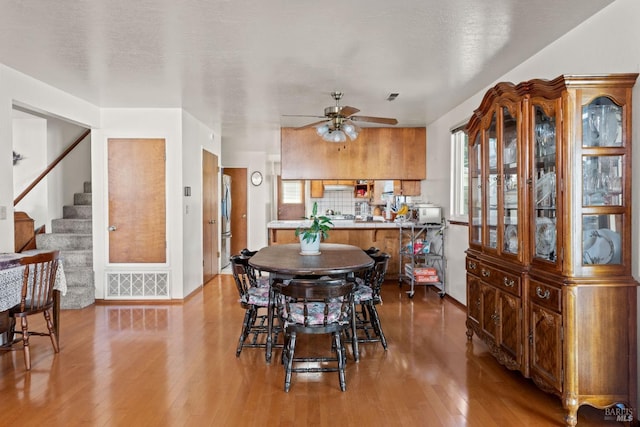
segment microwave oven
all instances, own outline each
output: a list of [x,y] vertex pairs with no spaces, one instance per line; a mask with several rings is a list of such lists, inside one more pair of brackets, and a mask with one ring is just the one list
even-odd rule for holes
[[416,222],[422,224],[440,224],[442,221],[442,208],[437,206],[423,204],[419,204],[414,206],[415,216]]

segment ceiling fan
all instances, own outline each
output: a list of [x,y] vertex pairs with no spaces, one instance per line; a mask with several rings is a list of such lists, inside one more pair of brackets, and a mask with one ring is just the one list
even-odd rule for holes
[[345,142],[347,136],[352,140],[356,139],[360,129],[352,122],[366,122],[390,125],[396,125],[398,120],[391,118],[364,116],[355,116],[360,110],[354,107],[348,106],[341,106],[339,102],[343,95],[343,92],[335,91],[330,94],[335,101],[335,105],[324,108],[324,116],[298,115],[286,115],[284,116],[313,117],[323,118],[323,120],[311,123],[297,128],[298,129],[303,129],[311,127],[316,127],[318,134],[327,141],[336,142]]

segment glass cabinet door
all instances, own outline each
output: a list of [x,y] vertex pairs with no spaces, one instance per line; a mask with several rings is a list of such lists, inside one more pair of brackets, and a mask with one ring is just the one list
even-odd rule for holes
[[517,125],[516,118],[512,116],[507,107],[502,107],[502,163],[503,179],[502,183],[503,203],[503,246],[502,251],[508,253],[515,254],[519,253],[518,225],[518,162]]
[[533,135],[534,139],[533,150],[533,191],[535,224],[533,240],[534,246],[533,254],[535,258],[553,262],[557,261],[557,207],[556,154],[556,119],[553,111],[546,111],[542,106],[534,105],[534,120]]
[[472,221],[470,225],[471,229],[471,243],[482,245],[482,162],[481,139],[481,133],[478,131],[469,151],[470,196],[470,209]]
[[487,171],[487,190],[485,193],[486,197],[487,217],[487,247],[496,249],[498,246],[498,184],[499,177],[498,164],[497,129],[496,113],[493,113],[489,128],[485,132],[485,142],[487,145],[487,162],[488,166]]
[[623,108],[617,105],[609,97],[598,97],[582,108],[582,205],[585,212],[582,216],[582,265],[622,264],[622,242],[625,181],[624,173],[625,167],[625,156],[619,152],[623,146],[622,123]]

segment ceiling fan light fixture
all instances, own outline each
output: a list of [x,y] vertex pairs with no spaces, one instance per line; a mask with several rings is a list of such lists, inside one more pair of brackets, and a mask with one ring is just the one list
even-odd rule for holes
[[358,127],[353,124],[349,122],[345,122],[342,126],[342,129],[347,136],[353,141],[354,140],[358,137],[359,133],[359,131]]
[[339,143],[346,142],[347,138],[345,133],[341,130],[339,129],[335,129],[337,130],[332,130],[326,133],[323,137],[324,140],[330,142]]
[[316,131],[318,135],[324,138],[326,134],[330,131],[330,128],[328,124],[323,124],[316,127]]

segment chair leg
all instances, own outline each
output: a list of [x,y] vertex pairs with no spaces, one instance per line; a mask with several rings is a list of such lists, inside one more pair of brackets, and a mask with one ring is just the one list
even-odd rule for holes
[[241,353],[245,339],[247,338],[250,328],[250,324],[252,315],[251,312],[253,310],[249,309],[246,309],[241,332],[236,352],[236,356],[239,357]]
[[346,363],[346,358],[344,354],[344,347],[341,341],[340,332],[334,332],[333,335],[337,354],[338,368],[340,388],[342,392],[346,391],[345,367]]
[[49,310],[45,310],[43,313],[46,321],[47,327],[49,331],[49,334],[54,350],[55,353],[59,353],[59,346],[57,337],[54,325],[51,314]]
[[296,340],[296,333],[292,331],[289,337],[288,344],[287,348],[282,350],[288,352],[287,359],[285,367],[285,378],[284,391],[287,392],[289,391],[291,384],[291,380]]
[[359,353],[358,342],[357,329],[356,316],[355,307],[356,306],[352,305],[351,328],[352,338],[351,336],[353,355],[354,355],[354,359],[357,363],[359,360]]
[[26,370],[29,371],[31,368],[30,350],[29,345],[29,337],[27,317],[23,316],[21,319],[22,339],[23,345],[23,349],[25,365]]
[[376,308],[374,304],[372,304],[367,306],[370,316],[372,325],[373,325],[375,333],[377,334],[380,339],[382,345],[385,350],[387,350],[387,342],[384,334],[382,328],[379,316]]

